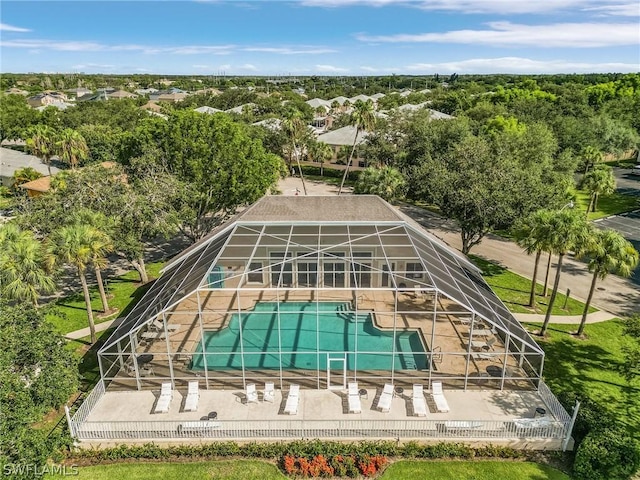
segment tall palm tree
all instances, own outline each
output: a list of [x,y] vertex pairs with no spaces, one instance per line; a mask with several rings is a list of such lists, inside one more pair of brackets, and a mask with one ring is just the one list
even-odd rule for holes
[[547,238],[547,247],[550,252],[558,256],[557,268],[553,288],[542,328],[540,334],[545,336],[551,316],[552,309],[557,295],[564,256],[570,251],[584,245],[589,235],[589,227],[584,216],[573,210],[562,210],[552,213],[549,219],[549,234]]
[[30,128],[27,132],[26,146],[29,151],[47,165],[49,176],[51,176],[51,158],[56,154],[56,131],[52,128],[43,124],[39,124]]
[[95,237],[91,247],[91,263],[93,267],[97,282],[104,314],[109,312],[109,307],[102,277],[102,271],[108,263],[106,255],[114,250],[114,246],[111,237],[108,232],[111,228],[109,219],[103,214],[86,209],[83,209],[76,212],[73,216],[73,223],[90,225],[102,234]]
[[321,176],[323,176],[323,167],[325,162],[329,160],[333,157],[333,150],[331,146],[323,142],[318,141],[314,141],[310,147],[310,152],[312,159],[320,164]]
[[300,159],[300,150],[301,148],[307,133],[307,127],[299,112],[296,111],[288,116],[283,122],[283,127],[291,142],[290,147],[295,158],[302,183],[305,196],[307,195],[307,191],[303,173],[301,168]]
[[612,230],[595,230],[580,254],[589,257],[588,267],[593,276],[591,285],[577,334],[580,337],[583,333],[589,308],[598,279],[604,279],[610,273],[614,273],[624,277],[629,277],[639,262],[639,254],[632,244],[623,237],[619,232]]
[[516,243],[526,251],[527,255],[535,254],[535,260],[529,300],[529,306],[533,308],[535,305],[535,296],[539,264],[540,259],[543,252],[548,251],[547,241],[549,236],[549,223],[552,212],[548,210],[540,210],[535,212],[519,223],[515,229],[515,233]]
[[602,161],[603,157],[602,152],[596,148],[592,146],[587,146],[582,149],[580,155],[584,162],[585,167],[584,174],[585,176],[588,172],[590,167],[595,167],[598,163]]
[[363,131],[369,131],[374,128],[375,123],[374,108],[373,103],[370,99],[365,102],[358,100],[354,105],[354,109],[351,115],[351,123],[356,129],[356,133],[349,158],[347,162],[339,190],[337,195],[340,195],[342,191],[356,147],[359,134]]
[[55,289],[55,282],[46,267],[46,252],[42,244],[28,231],[22,231],[13,224],[5,224],[0,230],[0,296],[11,300],[28,301],[37,307],[40,294],[45,293],[52,293]]
[[89,151],[85,140],[83,136],[75,130],[67,128],[60,133],[56,144],[58,153],[60,157],[64,162],[68,163],[71,168],[75,169],[79,164],[87,159]]
[[589,212],[595,212],[597,207],[597,201],[599,196],[612,194],[615,190],[616,186],[616,182],[612,168],[606,165],[600,165],[588,172],[584,177],[582,185],[585,190],[590,193],[590,201],[586,213],[588,217]]
[[86,277],[86,270],[96,256],[99,256],[99,247],[108,243],[104,233],[89,225],[74,224],[62,227],[54,232],[49,239],[54,261],[70,265],[76,268],[80,279],[84,295],[92,344],[97,341],[89,290]]

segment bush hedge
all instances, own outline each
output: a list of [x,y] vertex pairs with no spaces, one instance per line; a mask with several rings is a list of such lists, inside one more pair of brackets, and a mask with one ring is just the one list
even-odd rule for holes
[[[326,164],[322,170],[322,176],[327,177],[337,178],[341,179],[343,175],[343,170],[332,169],[329,165],[331,164]],[[321,176],[321,166],[301,165],[302,170],[304,175],[317,176]],[[354,182],[359,178],[360,171],[350,170],[347,176],[347,180]],[[294,167],[297,173],[297,166]]]
[[586,435],[577,450],[574,465],[574,477],[578,480],[626,480],[636,473],[640,467],[640,450],[637,442],[623,431],[605,428],[593,431]]
[[128,459],[140,459],[163,460],[178,458],[241,457],[279,460],[286,456],[311,459],[320,455],[326,458],[333,458],[337,456],[352,456],[359,459],[375,456],[424,459],[471,458],[494,458],[527,459],[534,453],[503,446],[495,446],[473,447],[459,443],[441,443],[425,445],[414,442],[401,444],[391,441],[365,441],[349,443],[315,440],[305,441],[260,443],[254,442],[239,444],[235,442],[213,442],[208,444],[186,445],[163,447],[155,444],[133,445],[125,445],[104,449],[81,449],[69,452],[69,457],[75,460],[85,460],[89,463],[97,463]]

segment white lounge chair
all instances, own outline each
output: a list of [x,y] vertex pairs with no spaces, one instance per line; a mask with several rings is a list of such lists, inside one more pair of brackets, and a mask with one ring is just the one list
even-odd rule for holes
[[427,414],[427,410],[426,403],[423,391],[423,385],[419,384],[413,384],[413,396],[412,398],[414,414],[417,416],[425,417]]
[[258,395],[255,384],[247,384],[246,389],[246,403],[257,403],[258,401]]
[[378,401],[377,408],[383,412],[388,413],[390,410],[393,397],[393,384],[385,384],[383,391],[380,396]]
[[296,415],[298,411],[299,399],[299,385],[293,384],[290,387],[290,388],[285,407],[284,412],[290,415]]
[[185,402],[184,411],[197,411],[199,399],[199,385],[198,381],[190,381],[188,385],[188,391],[187,396]]
[[437,382],[433,381],[432,384],[432,395],[438,412],[449,412],[449,408],[448,403],[444,395],[441,382]]
[[348,404],[350,413],[361,413],[362,410],[361,405],[361,401],[359,393],[359,390],[357,382],[349,382],[348,387]]
[[173,394],[172,390],[172,386],[170,382],[162,384],[160,396],[156,404],[154,411],[154,413],[168,413]]
[[274,383],[270,382],[266,383],[265,382],[265,386],[263,394],[263,401],[273,403],[275,400],[275,392]]

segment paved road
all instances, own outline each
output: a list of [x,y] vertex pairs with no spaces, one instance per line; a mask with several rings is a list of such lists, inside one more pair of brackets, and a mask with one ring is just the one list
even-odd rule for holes
[[619,193],[640,197],[640,175],[630,175],[631,169],[626,169],[614,167],[613,171],[616,178],[617,187],[616,190]]

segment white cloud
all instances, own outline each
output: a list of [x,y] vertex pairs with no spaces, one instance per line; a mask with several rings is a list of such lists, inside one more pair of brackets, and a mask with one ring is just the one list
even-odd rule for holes
[[371,72],[377,72],[380,70],[378,69],[373,67],[367,66],[361,66],[360,69],[364,71]]
[[117,66],[110,64],[106,64],[86,63],[88,64],[83,64],[73,65],[71,68],[74,70],[88,70],[86,69],[95,70],[110,70],[115,68]]
[[309,55],[314,54],[319,54],[334,53],[337,51],[332,49],[327,48],[313,47],[301,47],[297,48],[281,47],[248,47],[241,49],[248,52],[253,52],[268,53],[288,55],[305,54]]
[[637,23],[620,23],[616,24],[602,23],[573,23],[538,25],[531,25],[515,24],[508,22],[489,22],[489,29],[481,30],[461,30],[437,33],[401,34],[375,36],[360,34],[355,35],[358,40],[369,42],[402,43],[444,43],[501,46],[567,47],[578,48],[635,45],[640,44],[640,31]]
[[238,67],[239,69],[253,71],[258,71],[258,69],[255,65],[247,63]]
[[[403,6],[432,11],[449,11],[470,14],[488,14],[486,13],[505,15],[512,14],[545,13],[563,10],[579,10],[593,8],[611,9],[606,12],[611,15],[622,15],[616,12],[616,7],[620,4],[620,0],[536,0],[532,1],[520,0],[301,0],[302,6],[335,8],[339,7],[358,6],[383,7],[388,6]],[[636,13],[638,8],[636,3]]]
[[503,57],[499,58],[478,58],[452,62],[434,63],[415,63],[404,68],[407,72],[419,74],[450,73],[470,74],[475,73],[479,74],[500,73],[532,74],[537,73],[541,74],[550,73],[584,73],[607,72],[635,72],[638,68],[637,64],[615,63],[598,63],[576,62],[561,60],[536,60],[519,57]]
[[30,29],[14,26],[2,23],[0,23],[0,31],[17,32],[28,32],[32,31]]
[[231,65],[229,64],[223,64],[218,66],[218,70],[229,70],[231,69]]
[[36,39],[24,39],[20,40],[0,40],[0,46],[5,47],[39,49],[62,51],[84,51],[88,52],[105,51],[134,51],[146,54],[202,55],[228,55],[235,51],[240,51],[289,55],[311,55],[333,53],[338,51],[330,48],[313,46],[287,47],[239,46],[231,44],[221,45],[198,45],[158,46],[135,44],[107,44],[89,41],[60,41]]
[[346,72],[349,70],[348,69],[331,65],[315,65],[316,71],[326,73],[337,73]]
[[584,8],[584,11],[590,12],[594,12],[600,16],[615,16],[636,17],[640,16],[640,4],[636,2],[636,3],[610,5],[593,7]]

